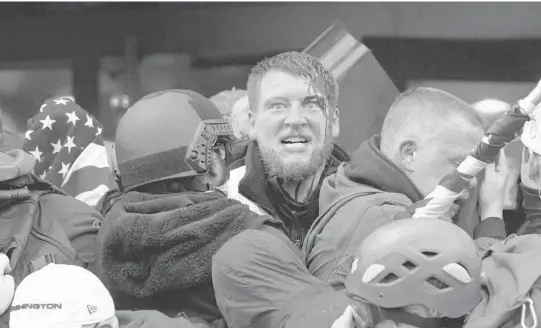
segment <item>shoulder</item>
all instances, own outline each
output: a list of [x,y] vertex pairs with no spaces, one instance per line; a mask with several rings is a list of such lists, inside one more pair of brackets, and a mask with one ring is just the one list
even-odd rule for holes
[[[405,207],[411,205],[411,201],[404,195],[395,193],[381,192],[375,192],[357,196],[353,198],[336,209],[334,217],[343,223],[343,221],[357,221],[367,215],[388,217],[389,216],[394,216],[395,213],[399,211],[403,211]],[[353,216],[352,213],[356,213]]]
[[318,227],[312,227],[309,238],[311,243],[305,243],[305,258],[310,271],[318,278],[326,281],[334,286],[342,286],[351,267],[352,255],[368,235],[380,227],[393,221],[397,213],[405,210],[407,203],[396,203],[392,201],[402,200],[399,194],[379,193],[374,193],[353,198],[339,207],[324,220],[319,221]]
[[58,194],[50,193],[42,195],[39,199],[40,206],[42,213],[54,215],[59,221],[77,221],[81,219],[88,221],[95,226],[94,220],[103,221],[103,219],[100,213],[85,203],[70,196]]

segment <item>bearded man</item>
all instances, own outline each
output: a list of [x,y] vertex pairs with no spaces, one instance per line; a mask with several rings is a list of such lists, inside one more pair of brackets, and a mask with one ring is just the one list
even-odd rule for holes
[[319,190],[322,182],[329,175],[335,172],[340,163],[349,160],[349,156],[333,142],[339,133],[338,85],[331,73],[316,59],[308,55],[296,52],[287,52],[264,60],[256,65],[252,70],[248,80],[247,87],[250,109],[250,142],[241,146],[242,150],[236,152],[240,159],[233,164],[230,179],[227,185],[228,196],[249,205],[252,210],[259,213],[266,213],[280,219],[284,224],[290,239],[300,246],[313,221],[319,215]]

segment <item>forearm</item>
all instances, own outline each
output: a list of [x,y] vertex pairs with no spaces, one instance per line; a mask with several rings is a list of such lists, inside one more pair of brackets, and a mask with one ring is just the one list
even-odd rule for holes
[[482,199],[479,199],[479,217],[480,221],[475,228],[473,234],[474,239],[485,237],[500,239],[505,239],[507,235],[505,224],[503,217],[503,199],[498,199],[488,202],[486,201],[482,202]]
[[522,227],[517,231],[517,235],[530,234],[537,234],[541,233],[541,203],[540,190],[528,187],[522,184],[521,183],[521,188],[523,196],[522,206],[524,210],[526,220]]
[[472,236],[476,239],[484,237],[488,237],[498,239],[505,239],[507,235],[504,221],[501,217],[497,217],[493,216],[494,217],[487,217],[478,224],[474,230],[474,235]]
[[523,201],[522,205],[525,212],[526,218],[527,221],[534,220],[541,220],[541,197],[540,190],[528,187],[522,184],[521,183],[521,188],[523,196]]

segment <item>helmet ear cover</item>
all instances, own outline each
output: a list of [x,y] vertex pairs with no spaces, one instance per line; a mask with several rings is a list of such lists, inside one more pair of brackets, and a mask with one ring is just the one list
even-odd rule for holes
[[230,124],[224,119],[209,119],[201,122],[198,127],[190,144],[167,150],[142,157],[118,163],[118,170],[121,174],[121,183],[124,189],[128,190],[138,186],[152,182],[164,180],[171,178],[177,178],[201,175],[207,173],[209,168],[211,157],[211,153],[216,144],[222,144],[226,146],[226,158],[231,151],[230,144],[234,137],[233,130]]
[[233,141],[234,137],[232,126],[226,120],[220,119],[214,119],[210,120],[206,120],[200,123],[193,140],[186,150],[185,157],[185,161],[198,175],[207,173],[210,164],[212,148],[217,144],[222,144],[226,146],[226,162],[231,152],[231,141]]

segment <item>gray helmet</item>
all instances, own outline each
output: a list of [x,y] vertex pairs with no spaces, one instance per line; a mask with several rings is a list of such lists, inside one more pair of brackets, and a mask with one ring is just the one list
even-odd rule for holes
[[377,229],[362,242],[354,259],[352,270],[345,283],[348,294],[351,298],[366,300],[378,306],[391,309],[419,304],[435,310],[444,317],[457,318],[471,311],[481,301],[481,260],[477,252],[477,248],[471,237],[459,227],[452,223],[436,219],[412,219],[398,220]]
[[115,144],[116,164],[120,182],[125,191],[153,182],[204,174],[208,171],[211,150],[218,143],[228,145],[234,137],[230,124],[222,118],[220,113],[216,106],[206,98],[195,92],[186,90],[166,90],[147,95],[134,104],[121,119],[117,127]]

